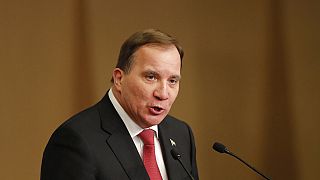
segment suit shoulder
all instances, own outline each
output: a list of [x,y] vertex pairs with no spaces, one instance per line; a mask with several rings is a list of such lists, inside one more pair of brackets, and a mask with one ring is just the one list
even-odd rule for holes
[[181,125],[189,125],[187,123],[182,120],[179,119],[173,116],[169,115],[168,114],[166,118],[165,118],[167,122],[176,124]]
[[100,126],[100,118],[98,109],[96,106],[98,105],[94,105],[94,106],[88,108],[74,115],[62,123],[54,132],[52,136],[56,136],[61,133],[64,134],[64,132],[72,132],[76,134],[79,134],[84,135],[89,133],[94,130],[99,128]]
[[173,128],[178,129],[188,129],[189,131],[190,127],[186,122],[175,117],[170,115],[167,115],[167,116],[161,124],[165,126],[167,126],[172,127],[169,129]]
[[98,105],[93,105],[95,106],[90,107],[79,112],[68,119],[64,122],[62,123],[60,127],[68,126],[76,128],[79,126],[86,126],[100,120],[99,112],[97,106]]

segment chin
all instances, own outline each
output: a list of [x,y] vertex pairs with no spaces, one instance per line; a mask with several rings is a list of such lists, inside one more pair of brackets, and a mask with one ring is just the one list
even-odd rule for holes
[[146,126],[142,128],[145,128],[149,127],[160,124],[162,120],[157,120],[159,119],[156,120],[152,119],[154,120],[149,121],[151,120],[145,121],[144,126]]
[[165,117],[162,117],[153,121],[152,122],[151,124],[156,125],[160,124],[164,118]]
[[166,116],[167,114],[156,115],[152,115],[148,114],[149,115],[143,116],[145,117],[140,119],[143,119],[144,123],[144,125],[148,125],[149,127],[151,126],[160,124]]

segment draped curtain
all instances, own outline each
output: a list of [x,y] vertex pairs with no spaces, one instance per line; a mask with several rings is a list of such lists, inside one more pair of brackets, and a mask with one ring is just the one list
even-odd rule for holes
[[1,122],[0,137],[1,142],[0,155],[0,179],[12,180],[17,179],[33,180],[39,178],[42,153],[50,135],[60,124],[74,114],[95,103],[102,98],[110,86],[110,78],[122,43],[128,36],[137,31],[148,28],[157,28],[176,36],[183,46],[186,53],[183,63],[180,93],[170,114],[188,122],[194,131],[197,146],[198,166],[201,179],[261,179],[235,159],[213,152],[211,147],[214,141],[223,142],[231,150],[274,179],[288,179],[295,180],[320,179],[318,169],[320,146],[319,140],[320,114],[320,66],[319,35],[320,1],[315,0],[297,1],[282,0],[240,1],[203,0],[151,1],[142,0],[132,1],[117,0],[103,1],[96,0],[50,1],[43,1],[0,0],[0,96],[1,100],[0,117]]

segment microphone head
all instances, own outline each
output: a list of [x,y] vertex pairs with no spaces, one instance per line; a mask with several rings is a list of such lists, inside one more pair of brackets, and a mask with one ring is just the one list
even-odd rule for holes
[[216,142],[213,144],[213,149],[218,152],[221,153],[228,153],[228,150],[223,144]]
[[170,151],[173,158],[176,160],[180,159],[181,155],[175,150],[177,149],[172,148],[174,149],[170,149],[172,150]]

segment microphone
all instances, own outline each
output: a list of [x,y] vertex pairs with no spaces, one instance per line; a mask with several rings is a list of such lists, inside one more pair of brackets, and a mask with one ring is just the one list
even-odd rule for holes
[[223,144],[216,142],[213,145],[213,149],[218,152],[221,153],[225,153],[234,157],[239,160],[246,165],[251,169],[263,177],[268,180],[272,180],[271,179],[267,177],[253,167],[239,157],[230,151],[229,151],[227,147],[226,148]]
[[172,150],[171,148],[171,152],[170,150],[172,156],[175,160],[179,161],[179,162],[183,168],[190,178],[192,180],[194,180],[193,176],[192,176],[188,170],[186,168],[182,162],[180,158],[181,158],[181,156],[174,147]]

